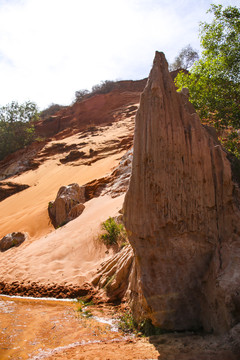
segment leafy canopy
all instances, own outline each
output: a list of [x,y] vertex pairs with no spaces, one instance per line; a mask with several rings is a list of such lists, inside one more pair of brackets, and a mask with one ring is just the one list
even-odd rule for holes
[[240,143],[237,131],[240,127],[240,10],[236,7],[229,6],[223,9],[222,5],[211,5],[209,12],[213,13],[214,17],[212,23],[200,22],[200,32],[201,46],[203,49],[201,59],[193,64],[190,74],[179,73],[176,79],[176,83],[179,88],[187,87],[189,89],[190,99],[202,119],[213,125],[219,130],[226,131],[222,139],[226,148],[239,157],[240,155]]
[[19,149],[24,147],[29,144],[34,140],[35,131],[34,127],[34,123],[38,118],[38,110],[36,104],[29,101],[22,104],[18,104],[18,102],[13,102],[7,105],[0,108],[0,160],[4,158],[7,155]]

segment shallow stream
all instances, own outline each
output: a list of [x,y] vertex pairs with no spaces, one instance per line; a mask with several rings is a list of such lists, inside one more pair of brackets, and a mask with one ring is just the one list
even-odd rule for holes
[[224,336],[220,337],[213,334],[205,335],[192,332],[185,332],[164,334],[148,338],[144,338],[122,333],[118,328],[118,323],[116,319],[118,311],[122,311],[121,308],[106,306],[85,306],[73,300],[45,299],[37,299],[0,296],[0,360],[94,360],[155,360],[159,359],[166,360],[188,360],[192,359],[205,360],[239,360],[239,353],[230,349]]
[[0,296],[0,360],[10,359],[19,360],[32,359],[36,360],[41,359],[46,359],[53,355],[68,349],[83,345],[100,343],[108,341],[113,342],[127,339],[123,334],[119,332],[115,321],[109,317],[105,317],[104,310],[101,308],[94,307],[94,316],[87,317],[90,313],[83,308],[81,312],[78,311],[79,305],[76,301],[72,301],[47,299],[36,299]]

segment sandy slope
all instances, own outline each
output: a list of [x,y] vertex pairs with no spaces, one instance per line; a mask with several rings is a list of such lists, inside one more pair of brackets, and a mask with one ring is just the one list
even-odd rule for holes
[[64,165],[59,161],[67,155],[62,153],[46,157],[39,168],[11,178],[15,182],[31,185],[29,188],[0,202],[0,238],[10,232],[17,231],[28,232],[28,238],[20,247],[11,249],[6,252],[0,254],[0,281],[11,282],[16,280],[33,281],[38,281],[44,284],[51,283],[70,283],[80,285],[86,280],[88,280],[101,262],[110,255],[105,246],[99,244],[96,240],[100,230],[100,224],[110,216],[116,215],[122,206],[123,196],[113,199],[109,196],[104,196],[90,200],[85,204],[86,208],[81,216],[56,231],[50,223],[47,209],[49,201],[54,200],[60,186],[76,182],[81,185],[109,174],[118,163],[125,151],[114,145],[116,140],[120,141],[133,132],[133,119],[129,118],[110,126],[106,126],[93,134],[88,134],[83,138],[81,133],[59,141],[46,144],[46,148],[51,147],[53,143],[64,141],[67,145],[74,144],[78,145],[83,141],[87,144],[80,149],[87,153],[90,147],[100,152],[99,158],[95,159],[91,165],[85,165],[82,159]]
[[6,281],[23,280],[39,281],[42,283],[68,283],[81,285],[85,280],[89,280],[105,257],[110,255],[106,253],[106,247],[101,244],[97,238],[101,230],[100,223],[109,217],[117,214],[122,205],[123,195],[114,199],[106,195],[106,196],[95,198],[86,203],[86,207],[82,215],[73,221],[43,237],[39,238],[34,241],[26,241],[21,247],[11,249],[7,252],[0,254],[1,270],[1,278]]
[[0,211],[1,215],[0,224],[0,238],[10,232],[17,231],[27,232],[30,237],[39,237],[54,229],[49,222],[47,209],[49,201],[54,200],[60,186],[69,184],[76,182],[81,185],[96,178],[101,177],[110,172],[113,167],[117,163],[116,159],[120,156],[116,155],[109,158],[97,162],[94,167],[90,166],[58,166],[56,161],[50,160],[45,163],[38,169],[34,172],[30,171],[13,180],[31,185],[31,187],[6,199],[0,203]]
[[111,172],[112,169],[117,165],[119,160],[124,153],[122,150],[115,152],[108,151],[112,141],[119,141],[133,132],[133,119],[130,118],[101,129],[96,133],[87,135],[82,139],[80,133],[59,141],[54,141],[46,145],[46,149],[50,147],[55,143],[59,143],[63,142],[67,145],[77,144],[77,146],[84,141],[87,144],[80,149],[87,153],[90,148],[100,150],[107,149],[101,155],[102,159],[93,163],[91,166],[83,165],[83,161],[77,161],[65,165],[61,164],[59,160],[67,154],[58,154],[51,156],[46,156],[45,160],[41,166],[36,170],[32,170],[11,178],[7,179],[21,184],[27,184],[31,187],[22,192],[14,195],[0,202],[0,239],[8,233],[15,231],[20,231],[27,232],[31,238],[42,236],[52,230],[53,228],[49,221],[47,210],[49,201],[54,200],[60,186],[67,185],[76,182],[81,185],[95,179],[100,178]]

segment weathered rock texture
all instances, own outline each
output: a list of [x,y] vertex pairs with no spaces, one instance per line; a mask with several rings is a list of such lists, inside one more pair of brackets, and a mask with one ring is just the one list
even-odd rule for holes
[[176,330],[195,329],[203,327],[208,331],[224,332],[236,325],[240,320],[240,207],[238,186],[232,181],[231,165],[224,150],[212,135],[210,130],[203,127],[192,106],[185,95],[176,92],[164,55],[157,52],[147,85],[141,97],[140,106],[136,118],[132,175],[124,206],[124,220],[135,255],[136,267],[136,277],[132,286],[131,297],[133,311],[138,318],[145,317],[151,318],[154,324],[166,329]]
[[50,202],[48,208],[49,216],[54,227],[56,228],[63,225],[79,216],[83,211],[85,207],[83,204],[85,201],[85,188],[78,185],[78,184],[74,183],[66,186],[62,186],[59,190],[56,198],[54,202]]
[[96,179],[84,185],[85,189],[85,193],[86,201],[98,196],[108,194],[112,197],[116,197],[126,193],[129,185],[130,177],[131,173],[132,159],[133,149],[130,149],[121,159],[118,166],[115,168],[111,174],[99,179]]
[[131,245],[127,245],[116,254],[112,257],[103,263],[92,280],[92,284],[98,289],[98,296],[106,301],[114,302],[121,301],[124,297],[126,293],[128,287],[129,281],[133,268],[133,253]]
[[41,164],[41,159],[36,159],[36,156],[46,144],[47,140],[39,142],[35,142],[26,147],[6,156],[3,160],[0,161],[0,181],[5,179],[24,172],[26,171],[33,170],[37,169]]
[[0,251],[3,252],[4,252],[13,247],[16,247],[22,244],[26,239],[26,234],[24,234],[20,232],[15,232],[8,234],[1,239],[0,242]]
[[111,91],[107,93],[97,94],[80,102],[75,103],[69,107],[65,107],[54,114],[44,118],[35,124],[36,133],[40,136],[47,137],[56,135],[63,131],[68,130],[68,132],[73,129],[83,130],[90,125],[93,126],[104,124],[117,120],[116,114],[127,105],[133,105],[139,102],[140,95],[144,88],[146,83],[146,79],[135,81],[120,81],[116,83],[117,86]]

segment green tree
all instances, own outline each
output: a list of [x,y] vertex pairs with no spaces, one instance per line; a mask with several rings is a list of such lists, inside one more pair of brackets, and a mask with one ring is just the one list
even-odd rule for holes
[[189,70],[191,68],[195,61],[199,60],[199,56],[197,51],[193,49],[191,45],[190,44],[182,48],[177,57],[175,57],[174,61],[169,67],[170,71],[181,69]]
[[13,102],[7,105],[0,108],[0,160],[4,158],[7,155],[19,149],[24,147],[29,144],[34,140],[35,134],[34,123],[38,118],[38,110],[36,104],[29,101],[22,104],[18,104],[17,102]]
[[[230,131],[226,135],[230,140],[235,132],[234,138],[236,141],[236,130],[240,128],[240,10],[236,7],[229,6],[224,9],[221,5],[212,5],[208,12],[213,13],[213,19],[211,23],[200,23],[200,32],[201,46],[203,50],[199,61],[195,62],[189,74],[180,73],[176,79],[176,83],[179,88],[188,87],[190,95],[190,100],[198,111],[201,118],[215,126],[218,130],[227,129]],[[235,145],[235,150],[229,149],[233,152],[238,151]]]

